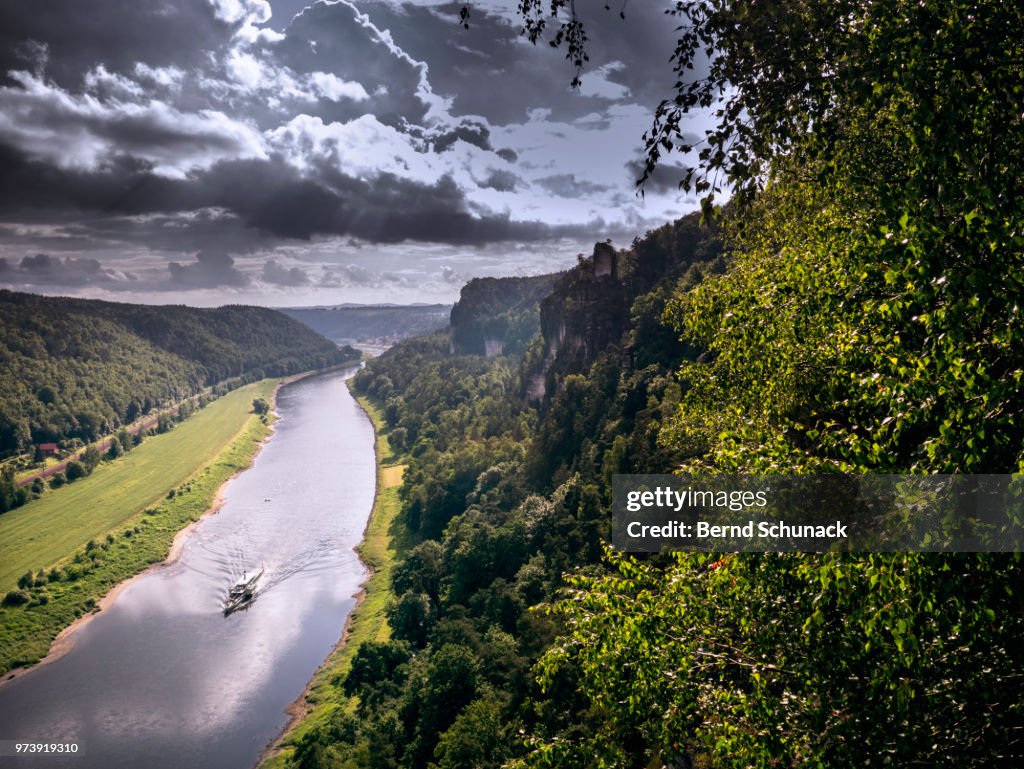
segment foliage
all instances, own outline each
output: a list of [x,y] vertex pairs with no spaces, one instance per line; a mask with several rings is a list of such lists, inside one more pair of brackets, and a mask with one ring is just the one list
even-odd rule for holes
[[[448,336],[439,334],[401,343],[368,364],[354,379],[354,388],[384,404],[384,433],[407,464],[398,521],[414,541],[391,571],[390,639],[361,644],[337,687],[342,707],[304,729],[289,762],[304,767],[343,765],[374,767],[497,767],[524,752],[519,730],[538,724],[577,724],[585,709],[576,693],[568,688],[556,706],[539,701],[530,668],[550,642],[556,627],[528,609],[554,597],[566,571],[602,559],[602,539],[608,535],[609,466],[625,470],[644,465],[668,471],[675,459],[656,443],[658,421],[677,407],[679,390],[671,375],[686,348],[678,344],[667,350],[645,349],[643,370],[623,369],[618,343],[596,351],[589,361],[572,356],[580,368],[556,376],[562,386],[545,404],[520,396],[533,370],[522,358],[451,354]],[[635,321],[649,328],[658,326],[667,288],[687,273],[695,258],[692,248],[665,253],[644,239],[634,246],[647,259],[660,260],[661,274],[623,284],[624,299],[635,307]],[[696,225],[694,218],[665,228],[657,242],[686,244],[683,232]],[[618,342],[630,344],[633,327],[628,314],[614,331]],[[593,270],[583,264],[570,282],[585,289]],[[556,352],[549,363],[560,372],[572,369]],[[587,418],[575,420],[572,413],[583,408]]]
[[68,441],[75,438],[89,442],[162,406],[173,404],[210,386],[232,380],[240,384],[271,376],[281,376],[357,358],[358,354],[349,348],[342,350],[293,319],[264,308],[233,306],[211,309],[143,306],[22,294],[4,290],[0,292],[0,361],[6,374],[0,382],[0,455],[26,451],[35,443]]
[[453,306],[451,313],[451,339],[454,351],[463,354],[495,354],[487,349],[497,347],[502,355],[520,353],[539,329],[539,303],[550,291],[556,275],[550,274],[523,278],[474,278],[461,289],[459,301]]
[[[718,103],[697,183],[700,191],[716,192],[715,173],[735,188],[740,205],[724,213],[733,267],[673,299],[668,316],[702,356],[684,367],[679,410],[662,427],[660,445],[684,458],[684,468],[706,472],[1011,472],[1024,470],[1023,351],[1020,311],[1022,250],[1020,111],[1024,82],[1020,64],[1024,16],[1008,4],[885,1],[831,3],[687,2],[676,7],[686,17],[675,62],[683,70],[703,52],[712,59],[708,77],[678,84],[679,98],[662,105],[648,147],[653,162],[678,139],[683,114]],[[526,766],[641,766],[695,762],[705,767],[895,765],[974,766],[1015,765],[1024,754],[1021,736],[1019,556],[884,555],[680,557],[666,565],[614,558],[617,574],[579,579],[555,611],[571,632],[552,646],[538,669],[549,697],[557,696],[565,678],[577,676],[593,717],[591,730],[535,728]]]
[[713,563],[711,556],[678,556],[666,570],[615,557],[616,574],[579,580],[558,610],[572,630],[546,657],[540,668],[543,683],[550,687],[567,665],[581,672],[584,691],[600,715],[598,731],[574,739],[541,742],[524,766],[640,766],[692,756],[703,766],[739,767],[779,765],[849,766],[864,765],[994,766],[1023,751],[1024,743],[1016,728],[1024,708],[1019,696],[1019,660],[1011,651],[1024,617],[1021,594],[1014,586],[1023,563],[1018,556],[1001,558],[997,569],[988,557],[957,555],[939,557],[874,555],[853,560],[833,555],[735,557]]

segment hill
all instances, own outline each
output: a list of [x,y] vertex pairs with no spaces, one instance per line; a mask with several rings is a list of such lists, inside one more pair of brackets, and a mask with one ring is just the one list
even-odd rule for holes
[[0,292],[0,364],[5,372],[0,384],[0,457],[25,450],[34,443],[78,439],[88,442],[148,412],[231,378],[247,381],[333,365],[358,356],[352,349],[343,350],[292,318],[266,308],[235,306],[206,309],[177,306],[147,306],[78,299],[47,297],[4,290]]
[[[271,766],[430,769],[617,767],[855,766],[892,753],[894,766],[1011,766],[1022,762],[1018,639],[1024,625],[1020,554],[822,553],[628,555],[607,551],[613,475],[672,472],[678,469],[777,472],[780,441],[766,442],[751,414],[781,404],[806,421],[815,398],[834,399],[832,430],[839,427],[846,395],[874,377],[847,378],[830,389],[808,389],[787,402],[761,390],[773,374],[763,366],[747,377],[743,367],[783,347],[760,343],[782,312],[762,313],[764,296],[775,297],[790,312],[792,291],[773,293],[788,275],[732,249],[724,258],[720,236],[689,217],[653,232],[621,252],[599,243],[592,256],[558,278],[540,303],[540,332],[520,354],[470,355],[453,337],[486,338],[493,313],[466,320],[453,311],[452,331],[401,343],[365,367],[353,380],[356,391],[382,406],[386,442],[405,466],[394,535],[407,546],[391,570],[387,634],[346,652],[351,661],[316,691],[314,714],[290,736]],[[802,443],[795,471],[819,469],[832,446],[822,440]],[[979,460],[999,457],[1022,444],[974,440],[964,444]],[[906,472],[915,456],[877,459],[877,466]],[[793,333],[783,342],[804,352],[818,337]],[[793,364],[777,376],[820,374]],[[909,353],[899,363],[913,373],[920,359]],[[734,434],[722,429],[722,419],[736,419]],[[749,315],[739,327],[730,321],[741,310]],[[737,286],[747,267],[757,279]],[[502,296],[500,280],[486,290]]]
[[341,344],[388,344],[399,340],[429,333],[447,325],[450,306],[438,304],[425,305],[341,305],[332,307],[282,308],[280,312],[303,323],[329,339]]

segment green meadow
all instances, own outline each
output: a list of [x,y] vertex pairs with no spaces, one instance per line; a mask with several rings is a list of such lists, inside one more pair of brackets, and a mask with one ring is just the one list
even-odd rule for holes
[[22,575],[33,571],[34,580],[21,591],[27,603],[0,607],[0,672],[41,660],[58,632],[83,614],[93,610],[101,596],[122,581],[165,558],[176,533],[210,508],[219,487],[234,474],[247,466],[271,428],[252,413],[252,400],[257,397],[271,399],[277,380],[264,380],[229,393],[162,435],[151,437],[122,458],[98,466],[93,474],[0,517],[0,594],[13,589]]
[[121,525],[160,499],[216,456],[241,431],[250,415],[253,397],[269,395],[274,382],[266,381],[240,388],[213,402],[165,434],[153,436],[115,462],[102,462],[90,476],[46,494],[38,500],[0,516],[0,591],[10,590],[25,571],[50,565],[70,555],[75,549]]

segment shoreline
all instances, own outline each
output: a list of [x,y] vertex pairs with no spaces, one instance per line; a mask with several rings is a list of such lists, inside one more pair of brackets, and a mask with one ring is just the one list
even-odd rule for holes
[[[271,395],[271,407],[274,418],[267,426],[269,431],[256,445],[246,465],[238,469],[218,487],[210,504],[200,516],[176,532],[164,559],[154,563],[113,586],[97,600],[95,609],[80,616],[59,631],[51,643],[46,655],[33,664],[8,670],[0,679],[0,686],[29,674],[33,671],[58,660],[71,651],[75,645],[75,635],[103,611],[111,606],[121,594],[137,580],[154,572],[174,564],[179,558],[189,535],[207,518],[219,512],[226,500],[226,490],[231,481],[243,472],[250,469],[266,444],[274,436],[276,421],[280,418],[276,411],[276,398],[281,387],[307,377],[331,371],[339,367],[309,371],[281,378],[275,385]],[[228,445],[233,443],[246,429],[244,425]],[[201,467],[194,472],[199,473],[205,468]]]
[[283,753],[288,748],[281,743],[314,712],[316,704],[310,702],[309,697],[320,682],[319,678],[339,653],[348,646],[358,612],[366,600],[370,583],[380,569],[375,569],[373,563],[365,558],[363,551],[376,518],[384,512],[381,508],[384,476],[383,458],[381,448],[381,436],[377,424],[366,407],[349,387],[349,393],[374,428],[375,493],[373,503],[360,541],[354,548],[366,572],[366,576],[360,584],[358,592],[354,594],[355,603],[347,615],[338,640],[307,682],[301,693],[283,711],[289,718],[278,735],[263,748],[252,769],[259,769]]

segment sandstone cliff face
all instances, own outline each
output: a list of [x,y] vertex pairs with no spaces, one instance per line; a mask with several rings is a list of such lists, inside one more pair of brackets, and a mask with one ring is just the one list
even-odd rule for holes
[[592,256],[561,276],[550,293],[541,303],[540,324],[543,341],[543,352],[540,362],[527,376],[527,396],[534,400],[542,400],[550,393],[559,374],[581,371],[612,343],[618,341],[627,327],[629,302],[620,256],[608,243],[597,243]]

